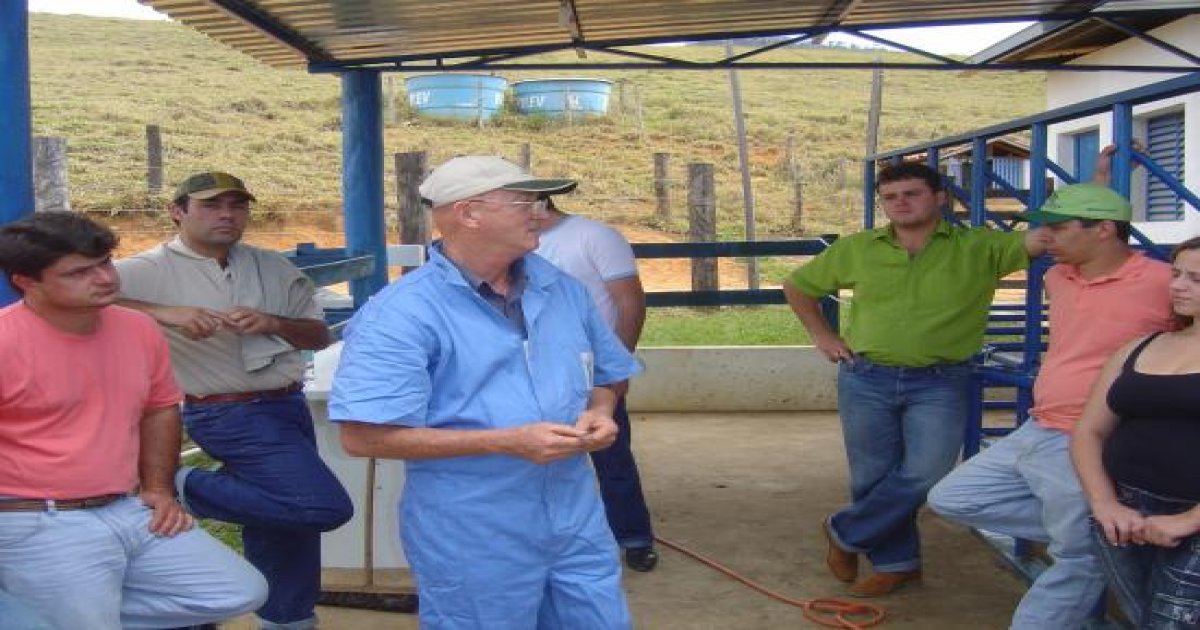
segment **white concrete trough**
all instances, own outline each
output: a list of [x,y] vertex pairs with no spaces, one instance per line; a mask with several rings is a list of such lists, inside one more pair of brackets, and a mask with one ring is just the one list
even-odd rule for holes
[[[404,462],[399,460],[374,460],[349,456],[341,448],[338,427],[329,421],[327,405],[333,375],[343,347],[340,341],[314,355],[312,375],[306,389],[310,409],[314,418],[319,453],[348,491],[354,504],[355,513],[351,521],[336,530],[323,534],[322,567],[326,569],[349,569],[362,570],[368,568],[367,549],[371,549],[371,564],[375,570],[399,569],[409,567],[398,534],[397,506],[404,480]],[[369,483],[369,472],[373,460],[375,482]],[[368,512],[373,512],[370,529],[367,525]]]

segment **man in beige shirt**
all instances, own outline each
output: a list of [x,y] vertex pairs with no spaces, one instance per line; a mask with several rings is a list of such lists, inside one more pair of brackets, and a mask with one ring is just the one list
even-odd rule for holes
[[314,284],[280,254],[240,243],[254,198],[240,179],[226,173],[206,172],[190,176],[180,184],[168,212],[179,229],[176,239],[116,263],[122,282],[122,304],[148,313],[161,325],[168,339],[176,378],[186,393],[183,418],[189,436],[223,466],[215,471],[183,467],[175,481],[180,501],[193,515],[241,524],[246,557],[267,577],[271,595],[258,613],[263,629],[305,630],[317,626],[314,608],[320,587],[320,533],[340,526],[352,516],[352,506],[345,490],[317,454],[312,420],[301,388],[305,364],[300,350],[318,350],[329,344],[329,334],[314,298]]

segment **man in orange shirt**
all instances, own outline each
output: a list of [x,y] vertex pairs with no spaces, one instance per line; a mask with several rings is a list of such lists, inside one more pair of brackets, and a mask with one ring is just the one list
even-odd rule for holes
[[181,432],[178,404],[183,397],[172,376],[166,341],[150,317],[116,306],[120,284],[110,256],[117,237],[106,228],[73,213],[47,212],[34,215],[0,228],[0,267],[23,300],[0,310],[0,461],[0,588],[30,607],[54,627],[86,630],[157,629],[215,622],[256,609],[266,599],[266,584],[261,575],[238,555],[196,527],[174,497],[173,478],[178,464]]
[[1070,433],[1101,367],[1118,348],[1137,337],[1169,328],[1172,323],[1169,296],[1170,266],[1132,251],[1128,243],[1132,209],[1128,201],[1102,184],[1076,184],[1057,191],[1040,210],[1026,214],[1024,218],[1048,225],[1051,241],[1048,250],[1058,263],[1044,275],[1049,301],[1050,343],[1035,384],[1031,419],[1009,435],[961,465],[932,489],[927,500],[932,509],[947,518],[974,527],[1025,539],[1049,543],[1048,550],[1055,562],[1034,581],[1013,615],[1012,629],[1074,630],[1082,627],[1104,588],[1104,576],[1092,548],[1088,521],[1089,509],[1073,469],[1068,450]]

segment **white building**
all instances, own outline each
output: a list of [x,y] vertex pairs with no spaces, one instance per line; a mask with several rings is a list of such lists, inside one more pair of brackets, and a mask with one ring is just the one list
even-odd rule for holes
[[[1189,65],[1186,59],[1100,21],[1089,20],[1077,23],[1039,23],[976,55],[971,61],[1042,61],[1061,60],[1073,65],[1098,64]],[[1175,174],[1192,191],[1200,190],[1200,92],[1134,106],[1134,137],[1143,142],[1150,157],[1164,169]],[[1130,186],[1137,228],[1158,243],[1172,243],[1200,234],[1200,213],[1145,170],[1137,169]],[[1049,126],[1048,158],[1081,180],[1091,179],[1097,152],[1112,140],[1112,114],[1098,114]],[[1170,79],[1181,75],[1119,71],[1087,72],[1061,71],[1047,74],[1047,109],[1053,109]],[[1122,23],[1194,55],[1200,55],[1200,14],[1177,17],[1161,16],[1120,19]]]

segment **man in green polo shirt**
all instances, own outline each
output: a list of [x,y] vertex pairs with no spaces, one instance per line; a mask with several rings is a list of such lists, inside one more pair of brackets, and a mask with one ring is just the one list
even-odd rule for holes
[[[1045,251],[1041,231],[1007,232],[953,226],[940,215],[946,199],[939,173],[920,163],[900,163],[880,170],[876,190],[890,225],[849,235],[794,272],[782,286],[789,303],[823,355],[839,364],[839,408],[850,471],[852,502],[822,523],[828,542],[827,565],[837,579],[849,583],[852,596],[878,597],[920,577],[920,548],[915,516],[931,487],[953,468],[961,449],[967,415],[970,369],[966,361],[980,348],[998,279],[1028,266],[1029,259]],[[832,330],[819,311],[819,298],[849,288],[855,294],[843,336]],[[859,579],[858,554],[866,554],[875,572]]]

